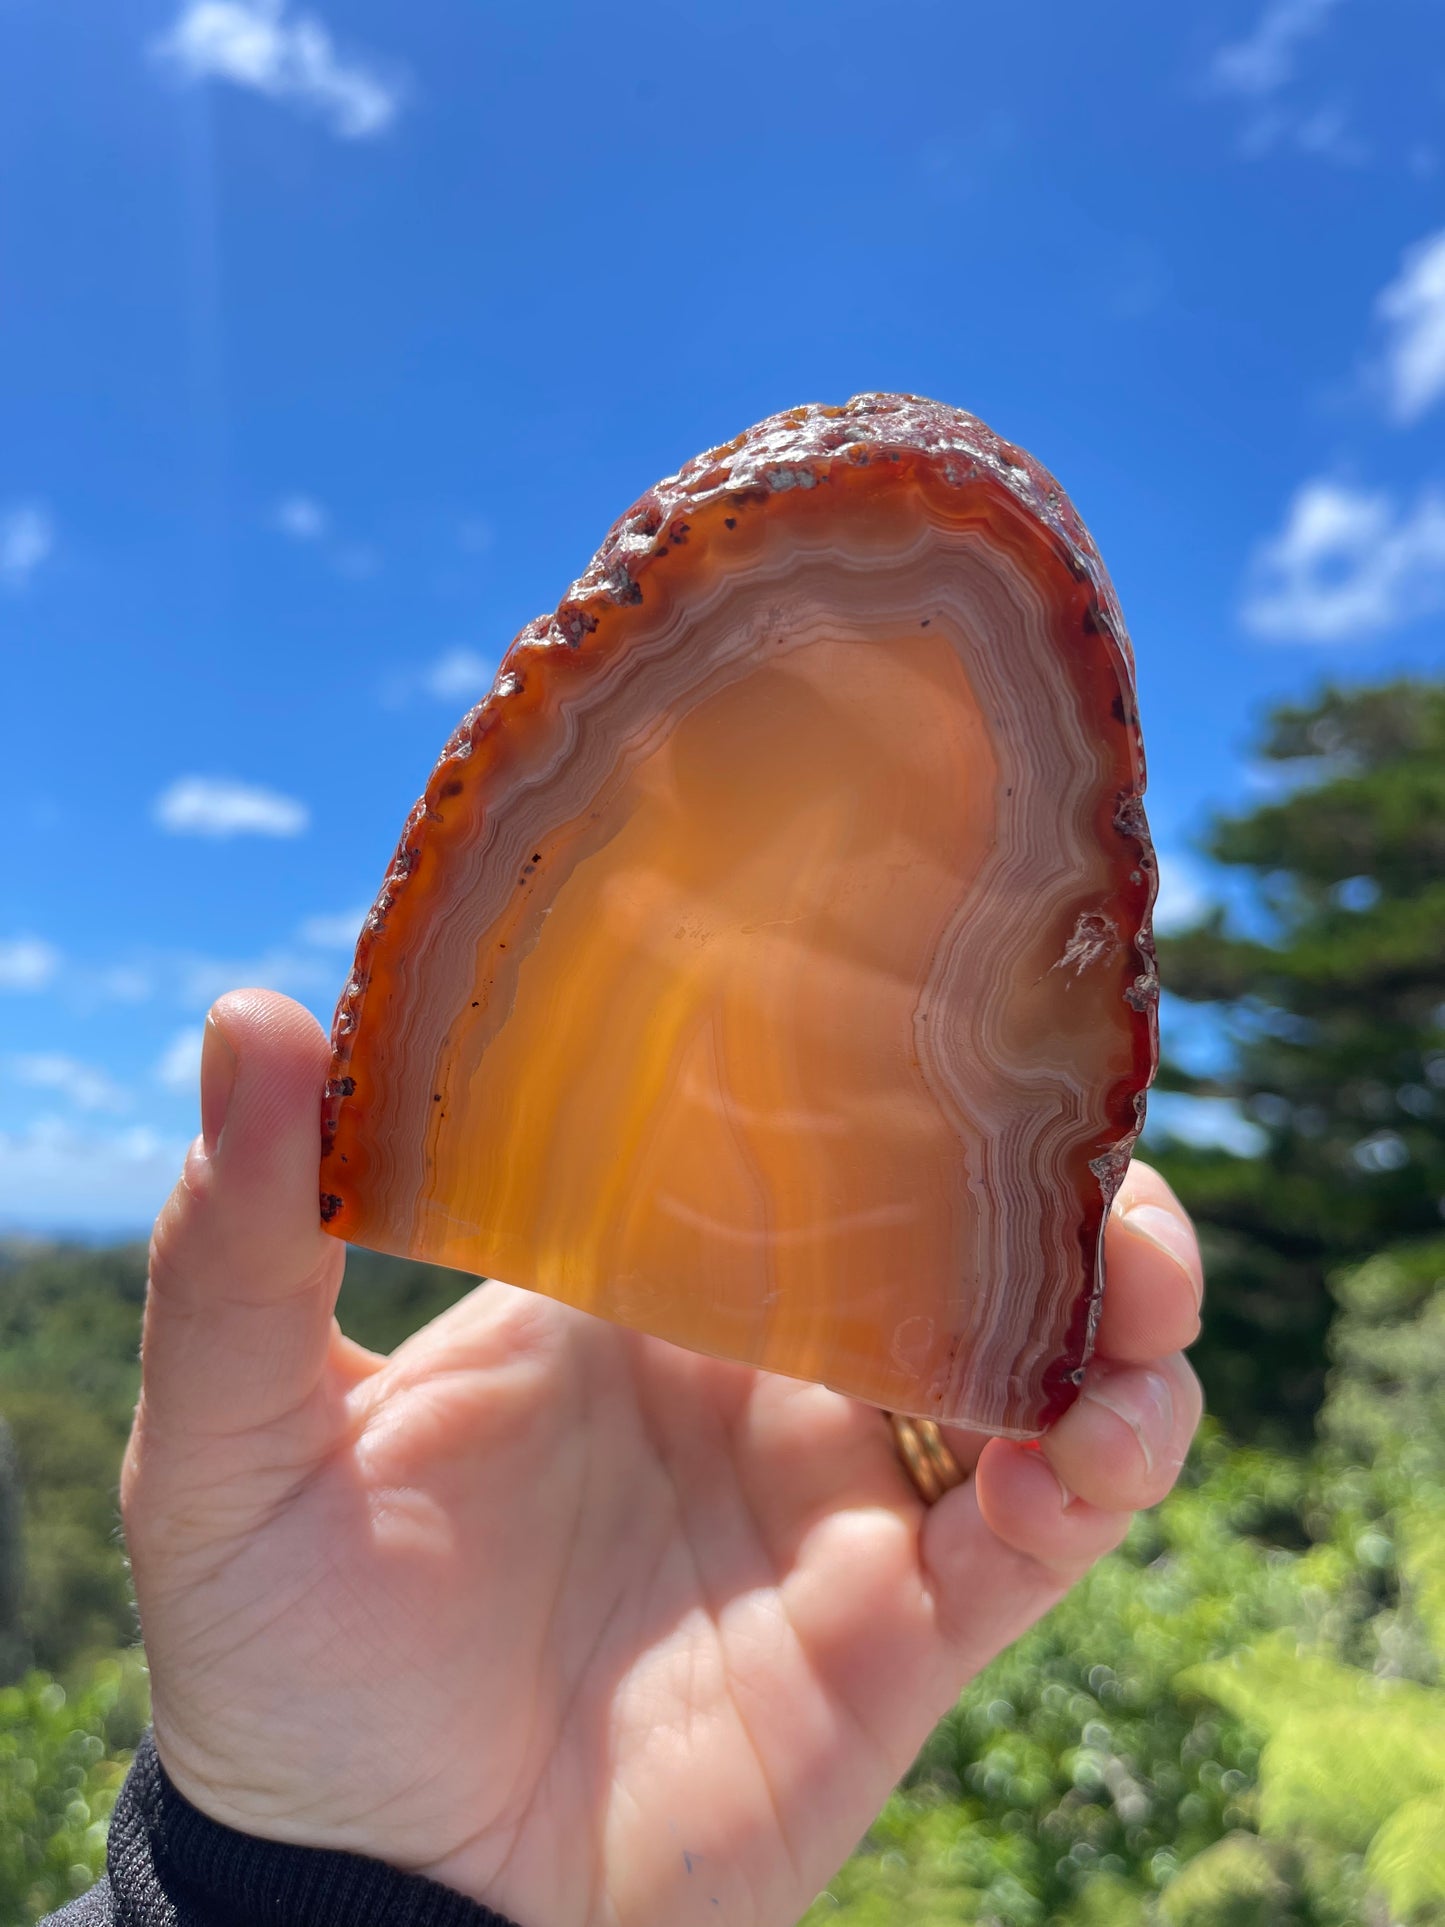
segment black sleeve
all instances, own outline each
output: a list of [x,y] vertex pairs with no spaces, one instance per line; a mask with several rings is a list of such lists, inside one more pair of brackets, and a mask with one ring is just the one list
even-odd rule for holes
[[436,1883],[358,1855],[279,1844],[245,1835],[208,1818],[184,1799],[165,1776],[149,1734],[142,1741],[121,1792],[110,1826],[107,1854],[108,1874],[95,1888],[44,1922],[41,1927],[514,1927],[503,1916]]

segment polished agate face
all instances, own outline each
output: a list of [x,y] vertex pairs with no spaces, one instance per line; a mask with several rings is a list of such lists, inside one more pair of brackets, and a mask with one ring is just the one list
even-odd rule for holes
[[841,410],[796,410],[691,463],[626,515],[560,609],[516,639],[489,698],[462,723],[408,824],[338,1011],[322,1180],[328,1228],[357,1243],[505,1279],[689,1347],[823,1383],[893,1410],[1020,1436],[1035,1432],[1072,1398],[1098,1310],[1102,1221],[1131,1149],[1154,1060],[1155,983],[1146,921],[1153,891],[1131,657],[1111,589],[1086,534],[1048,476],[965,414],[907,398],[868,396]]

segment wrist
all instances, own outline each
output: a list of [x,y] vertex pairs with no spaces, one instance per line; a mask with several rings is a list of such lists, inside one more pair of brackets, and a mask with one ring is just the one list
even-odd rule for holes
[[192,1803],[177,1787],[162,1764],[151,1734],[139,1746],[112,1819],[107,1862],[122,1918],[147,1895],[162,1891],[174,1901],[176,1927],[217,1927],[241,1918],[258,1927],[516,1927],[497,1912],[435,1881],[362,1855],[265,1838],[226,1823]]

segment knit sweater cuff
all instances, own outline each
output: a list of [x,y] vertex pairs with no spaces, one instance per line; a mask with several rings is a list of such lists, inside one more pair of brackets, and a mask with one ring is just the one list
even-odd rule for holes
[[163,1771],[150,1733],[141,1742],[115,1810],[109,1834],[108,1863],[116,1927],[514,1927],[503,1916],[434,1882],[359,1855],[274,1842],[243,1834],[204,1815],[179,1793]]

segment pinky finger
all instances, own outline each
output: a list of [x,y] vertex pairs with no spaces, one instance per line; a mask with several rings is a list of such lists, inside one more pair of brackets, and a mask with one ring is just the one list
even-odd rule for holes
[[994,1439],[983,1449],[974,1475],[979,1511],[995,1536],[1012,1548],[1064,1577],[1078,1576],[1124,1540],[1134,1514],[1097,1507],[1067,1492],[1044,1454],[1032,1445]]

